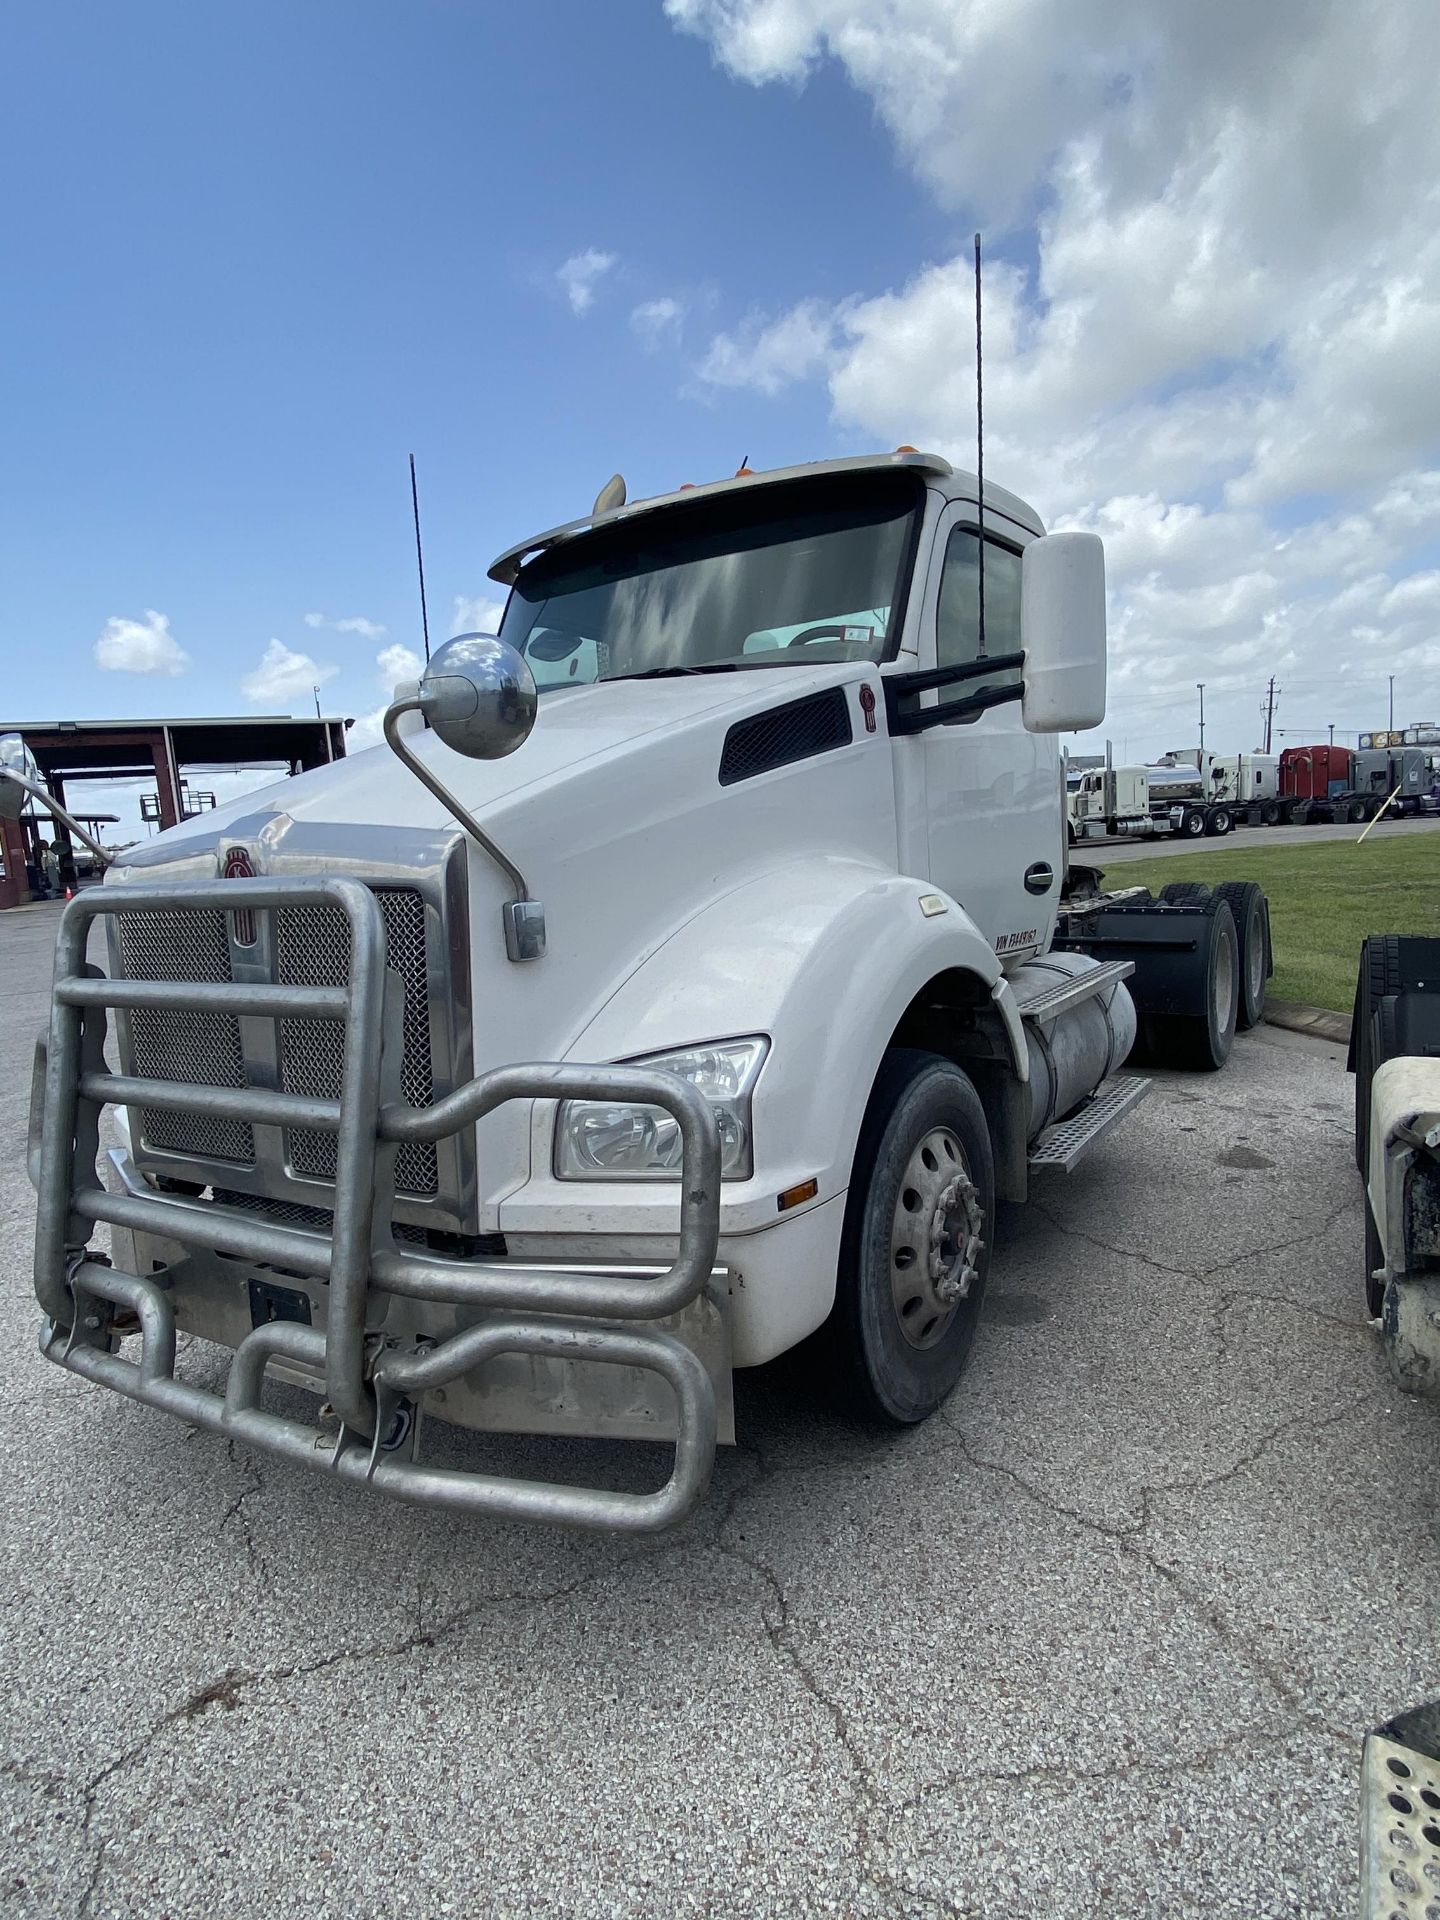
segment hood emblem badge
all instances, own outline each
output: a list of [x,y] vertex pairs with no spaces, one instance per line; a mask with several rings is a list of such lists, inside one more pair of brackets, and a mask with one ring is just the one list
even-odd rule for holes
[[[245,848],[236,846],[226,850],[222,865],[222,878],[226,880],[255,878],[255,870],[249,853]],[[230,914],[232,940],[237,946],[248,947],[255,945],[256,931],[253,910],[243,908]]]

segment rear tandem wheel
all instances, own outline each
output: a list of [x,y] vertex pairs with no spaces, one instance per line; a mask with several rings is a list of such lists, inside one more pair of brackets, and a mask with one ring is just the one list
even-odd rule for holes
[[1205,1071],[1219,1070],[1229,1057],[1236,1028],[1240,997],[1240,966],[1239,941],[1231,908],[1227,901],[1213,894],[1198,908],[1203,922],[1193,958],[1201,977],[1204,1011],[1195,1014],[1147,1013],[1143,1016],[1144,1051],[1155,1064]]

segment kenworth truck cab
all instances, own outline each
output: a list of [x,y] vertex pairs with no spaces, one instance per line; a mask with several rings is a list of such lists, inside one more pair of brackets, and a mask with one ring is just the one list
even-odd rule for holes
[[[755,474],[628,504],[614,481],[591,515],[510,548],[491,571],[510,591],[499,634],[451,641],[386,713],[387,744],[247,797],[128,851],[61,919],[50,1029],[37,1054],[30,1155],[38,1196],[35,1277],[46,1355],[72,1372],[237,1439],[407,1499],[575,1525],[655,1530],[683,1518],[704,1494],[717,1440],[733,1440],[732,1376],[822,1333],[838,1390],[881,1423],[922,1421],[956,1385],[976,1333],[998,1201],[1074,1160],[1145,1094],[1147,1081],[1114,1075],[1141,1029],[1152,1056],[1218,1066],[1263,993],[1268,956],[1254,913],[1108,897],[1079,869],[1068,896],[1059,731],[1098,724],[1106,705],[1103,552],[1093,535],[1051,534],[1019,498],[987,487],[982,522],[975,480],[937,457],[907,451]],[[425,1460],[421,1415],[484,1431],[670,1440],[674,1470],[654,1493],[543,1483]],[[235,1350],[223,1396],[175,1371],[179,1331]],[[102,1152],[100,1119],[114,1108],[121,1143]]]

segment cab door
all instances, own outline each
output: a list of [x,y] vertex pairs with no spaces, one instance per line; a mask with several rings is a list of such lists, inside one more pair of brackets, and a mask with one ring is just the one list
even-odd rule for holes
[[[936,715],[908,742],[924,756],[929,879],[962,904],[1006,964],[1047,947],[1053,928],[1064,868],[1064,807],[1058,739],[1025,732],[1019,699],[967,716],[961,704],[984,687],[1020,688],[1020,669],[1010,668],[922,696],[921,708]],[[920,634],[920,667],[970,664],[979,658],[980,530],[975,504],[958,501],[943,516],[933,553]],[[984,658],[1020,652],[1021,554],[1031,534],[986,510]]]

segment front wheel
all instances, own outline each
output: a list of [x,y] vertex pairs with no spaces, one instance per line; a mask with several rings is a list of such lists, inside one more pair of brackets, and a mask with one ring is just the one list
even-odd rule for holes
[[993,1155],[985,1113],[971,1081],[943,1056],[898,1048],[884,1059],[862,1128],[848,1198],[831,1326],[846,1404],[867,1418],[900,1428],[931,1416],[954,1388],[971,1353],[989,1269],[994,1209]]

